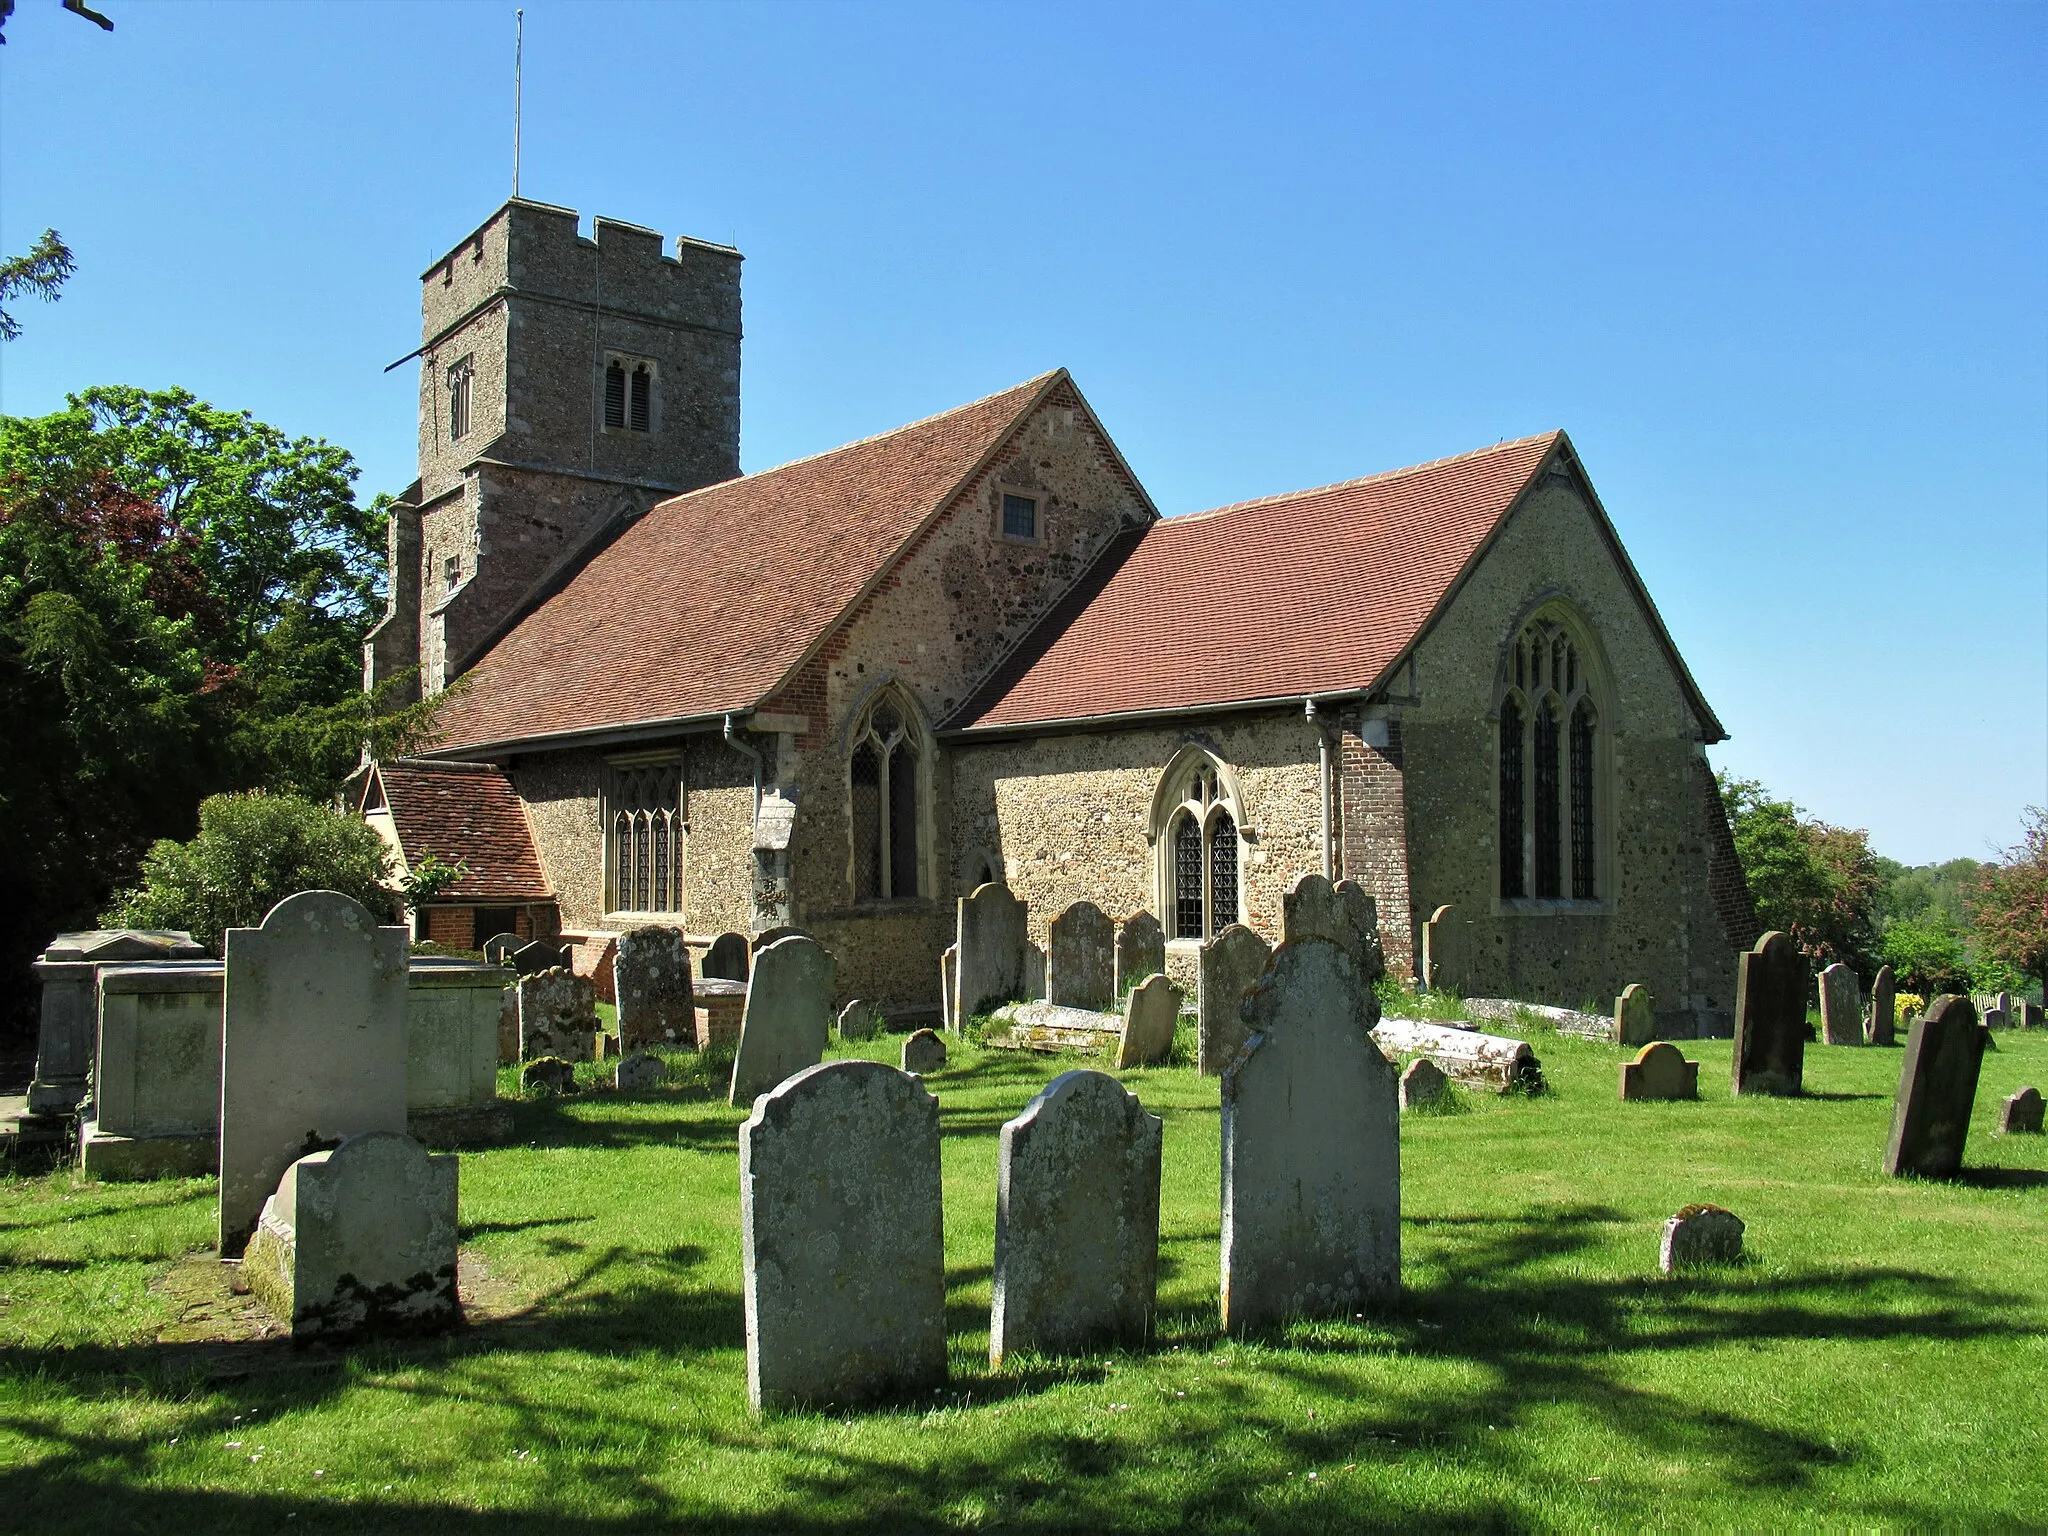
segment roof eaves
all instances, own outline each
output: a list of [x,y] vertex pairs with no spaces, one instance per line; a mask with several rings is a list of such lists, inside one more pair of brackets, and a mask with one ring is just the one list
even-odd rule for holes
[[[500,758],[512,756],[519,752],[537,750],[551,751],[614,745],[673,734],[690,734],[720,728],[725,716],[750,712],[754,706],[751,702],[724,709],[679,716],[649,718],[621,724],[466,743],[449,751]],[[431,748],[415,755],[431,761]]]
[[1371,688],[1334,688],[1183,705],[1162,706],[1097,714],[1008,722],[994,725],[941,728],[937,733],[942,740],[961,741],[993,740],[1004,736],[1108,728],[1163,719],[1258,711],[1315,703],[1336,703],[1369,697]]

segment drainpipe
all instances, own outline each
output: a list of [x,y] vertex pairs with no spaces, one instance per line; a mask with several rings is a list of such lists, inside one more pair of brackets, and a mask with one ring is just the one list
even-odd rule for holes
[[753,765],[753,806],[755,821],[757,825],[763,796],[763,783],[764,761],[760,750],[740,740],[735,731],[735,715],[728,713],[723,716],[723,738],[728,745],[749,757]]
[[1332,831],[1332,794],[1330,741],[1328,731],[1319,723],[1316,699],[1307,696],[1304,700],[1304,718],[1317,726],[1319,747],[1319,783],[1321,807],[1321,843],[1323,874],[1327,879],[1335,880],[1335,870]]

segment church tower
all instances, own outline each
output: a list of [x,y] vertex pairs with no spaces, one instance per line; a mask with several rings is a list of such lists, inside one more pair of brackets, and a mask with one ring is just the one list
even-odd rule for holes
[[440,691],[553,583],[659,500],[739,474],[740,252],[681,237],[670,255],[654,231],[598,217],[584,238],[574,211],[515,198],[424,273],[419,417],[419,478],[391,510],[387,614],[365,643],[367,688],[414,667],[427,694]]

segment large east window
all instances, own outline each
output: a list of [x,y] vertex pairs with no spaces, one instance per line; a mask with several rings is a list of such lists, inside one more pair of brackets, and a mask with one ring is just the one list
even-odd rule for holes
[[899,690],[891,687],[864,706],[849,736],[848,775],[854,896],[858,902],[872,902],[913,898],[925,894],[925,812],[929,802],[930,747],[914,709]]
[[686,835],[683,774],[678,754],[667,752],[657,756],[616,759],[607,765],[604,783],[606,906],[611,911],[656,913],[681,911],[684,905],[683,878]]
[[1501,899],[1594,902],[1602,897],[1600,849],[1601,713],[1596,699],[1590,646],[1560,611],[1534,618],[1518,635],[1507,658],[1496,717],[1498,892]]
[[1170,936],[1182,940],[1206,940],[1241,918],[1240,856],[1241,813],[1220,763],[1199,749],[1184,750],[1169,767],[1154,803],[1154,838],[1160,853],[1159,892]]

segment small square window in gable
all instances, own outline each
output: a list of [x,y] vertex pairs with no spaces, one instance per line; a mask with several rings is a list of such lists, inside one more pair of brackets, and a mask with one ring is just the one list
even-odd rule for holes
[[1037,542],[1040,535],[1040,506],[1038,497],[1006,491],[1000,494],[1000,531],[1005,538],[1028,542]]

